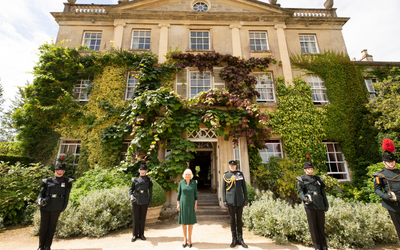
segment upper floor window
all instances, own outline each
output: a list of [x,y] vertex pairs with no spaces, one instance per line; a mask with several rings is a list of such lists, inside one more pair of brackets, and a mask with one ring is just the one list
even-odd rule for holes
[[249,33],[250,41],[250,45],[251,51],[263,51],[268,50],[267,32],[251,32]]
[[132,41],[131,48],[134,49],[141,49],[145,50],[150,49],[151,33],[151,31],[141,30],[134,30],[132,34]]
[[257,97],[257,101],[263,102],[270,101],[274,102],[275,100],[274,85],[272,81],[272,73],[255,73],[254,76],[257,80],[256,89],[260,94],[260,97]]
[[101,42],[102,34],[101,32],[85,32],[84,35],[83,45],[85,45],[91,49],[95,51],[99,51]]
[[210,32],[208,31],[199,31],[191,30],[190,33],[190,49],[193,50],[209,50],[210,48]]
[[123,99],[127,100],[131,99],[133,95],[134,90],[136,86],[139,82],[138,81],[139,76],[137,72],[130,72],[128,76],[127,83],[125,91],[125,98]]
[[64,140],[61,140],[58,155],[59,156],[56,158],[60,158],[62,156],[67,156],[71,155],[73,158],[72,165],[77,165],[79,160],[80,150],[81,141],[79,140],[68,139]]
[[88,101],[89,99],[88,87],[90,87],[92,83],[91,82],[90,80],[78,80],[78,83],[75,85],[74,90],[74,97],[76,101]]
[[379,82],[376,80],[378,79],[373,78],[371,79],[365,79],[365,83],[367,88],[370,95],[370,99],[374,98],[375,96],[376,98],[376,91],[374,90],[373,83]]
[[267,148],[259,150],[261,158],[262,158],[262,163],[267,163],[269,162],[269,158],[273,156],[283,158],[283,154],[281,141],[279,140],[269,140],[266,144]]
[[316,37],[315,35],[301,35],[299,36],[301,47],[302,54],[303,53],[308,53],[310,54],[319,53],[317,44]]
[[203,73],[197,72],[190,72],[190,97],[194,97],[195,96],[201,92],[207,91],[211,89],[211,73],[209,72],[201,72]]
[[327,160],[326,163],[328,170],[327,174],[339,180],[340,181],[346,181],[350,180],[349,175],[343,153],[342,152],[339,143],[335,142],[324,142],[326,149]]
[[197,3],[193,4],[193,9],[197,12],[206,12],[208,9],[209,8],[207,4],[203,2],[195,2]]
[[322,104],[327,103],[329,102],[326,94],[326,90],[324,82],[321,78],[317,76],[309,75],[308,78],[308,82],[311,86],[312,92],[313,90],[312,97],[313,99],[315,104]]

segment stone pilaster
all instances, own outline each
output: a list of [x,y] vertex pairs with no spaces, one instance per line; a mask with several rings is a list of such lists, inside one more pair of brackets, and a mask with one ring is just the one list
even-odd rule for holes
[[235,56],[242,57],[241,46],[240,37],[240,33],[239,29],[243,26],[235,24],[232,24],[229,26],[232,30],[232,55]]
[[123,30],[126,25],[127,24],[123,21],[119,21],[115,20],[114,23],[115,28],[114,29],[114,37],[113,42],[114,40],[114,46],[116,49],[120,49],[122,47],[123,35]]
[[160,29],[159,49],[158,52],[158,62],[161,63],[165,62],[166,61],[166,57],[165,56],[168,51],[168,44],[169,30],[170,24],[168,23],[161,23],[157,25]]
[[273,27],[276,29],[277,33],[279,51],[280,55],[280,59],[282,63],[283,73],[286,82],[289,82],[292,86],[292,78],[293,78],[290,60],[287,44],[286,39],[286,37],[284,29],[286,29],[286,25],[282,23],[283,24],[277,24]]

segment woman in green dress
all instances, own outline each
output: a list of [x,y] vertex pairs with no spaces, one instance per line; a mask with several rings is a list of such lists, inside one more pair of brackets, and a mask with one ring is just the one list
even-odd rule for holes
[[192,239],[191,239],[193,228],[193,224],[197,223],[196,215],[197,207],[197,184],[195,180],[192,180],[193,174],[190,169],[186,169],[183,174],[183,179],[179,184],[178,194],[177,199],[177,209],[179,212],[179,216],[178,223],[182,225],[183,232],[184,236],[184,242],[182,245],[184,249],[187,246],[192,247]]

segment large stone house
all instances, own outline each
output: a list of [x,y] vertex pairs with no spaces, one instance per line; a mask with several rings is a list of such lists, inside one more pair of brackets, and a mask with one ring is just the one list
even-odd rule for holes
[[[95,50],[111,49],[111,46],[128,50],[150,51],[158,55],[159,62],[165,62],[167,50],[177,48],[185,53],[217,52],[245,58],[271,56],[280,62],[268,68],[268,75],[263,72],[253,72],[258,81],[257,89],[262,95],[257,100],[263,108],[273,111],[276,107],[277,101],[275,97],[274,78],[283,75],[289,85],[294,77],[302,77],[312,86],[315,105],[323,105],[328,102],[323,80],[317,76],[306,76],[300,71],[294,70],[289,59],[290,54],[309,53],[318,53],[329,50],[346,53],[346,48],[341,29],[350,18],[337,17],[336,9],[329,7],[317,9],[302,9],[282,8],[276,3],[270,4],[255,0],[139,0],[132,1],[124,0],[115,5],[81,4],[65,3],[64,11],[51,13],[59,25],[59,30],[56,41],[69,40],[67,45],[72,47],[84,44]],[[203,183],[204,187],[215,188],[221,196],[220,185],[223,173],[228,170],[228,162],[233,159],[238,160],[246,180],[250,180],[246,139],[240,139],[238,148],[232,150],[232,140],[226,141],[212,131],[205,128],[198,132],[189,133],[186,138],[196,143],[197,154],[191,163],[201,167],[201,172],[205,173]],[[338,143],[334,142],[325,142],[328,155],[329,174],[343,181],[350,180],[350,174]],[[199,79],[199,74],[195,69],[187,68],[183,75],[176,76],[175,91],[183,97],[189,97],[198,90],[190,83]],[[273,136],[267,144],[268,148],[260,151],[264,162],[271,156],[285,157],[281,147],[285,142]],[[61,138],[59,156],[69,152],[79,156],[80,141],[73,138]],[[219,76],[205,73],[201,79],[205,88],[224,88],[224,83]],[[84,102],[89,96],[85,93],[86,82],[82,80],[76,84],[75,97]],[[125,99],[130,99],[135,79],[127,74]],[[123,156],[129,144],[128,140],[124,142]],[[162,158],[169,152],[160,152]]]

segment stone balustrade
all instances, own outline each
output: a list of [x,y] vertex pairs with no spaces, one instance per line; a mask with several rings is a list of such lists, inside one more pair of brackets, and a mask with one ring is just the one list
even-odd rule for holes
[[310,18],[317,17],[337,17],[336,10],[337,9],[329,9],[331,10],[323,9],[288,9],[292,11],[293,11],[293,17],[306,17]]
[[95,14],[93,13],[102,14],[107,14],[107,11],[105,7],[109,5],[93,5],[77,4],[73,4],[75,5],[66,6],[66,9],[65,7],[64,12],[82,13],[86,13]]

